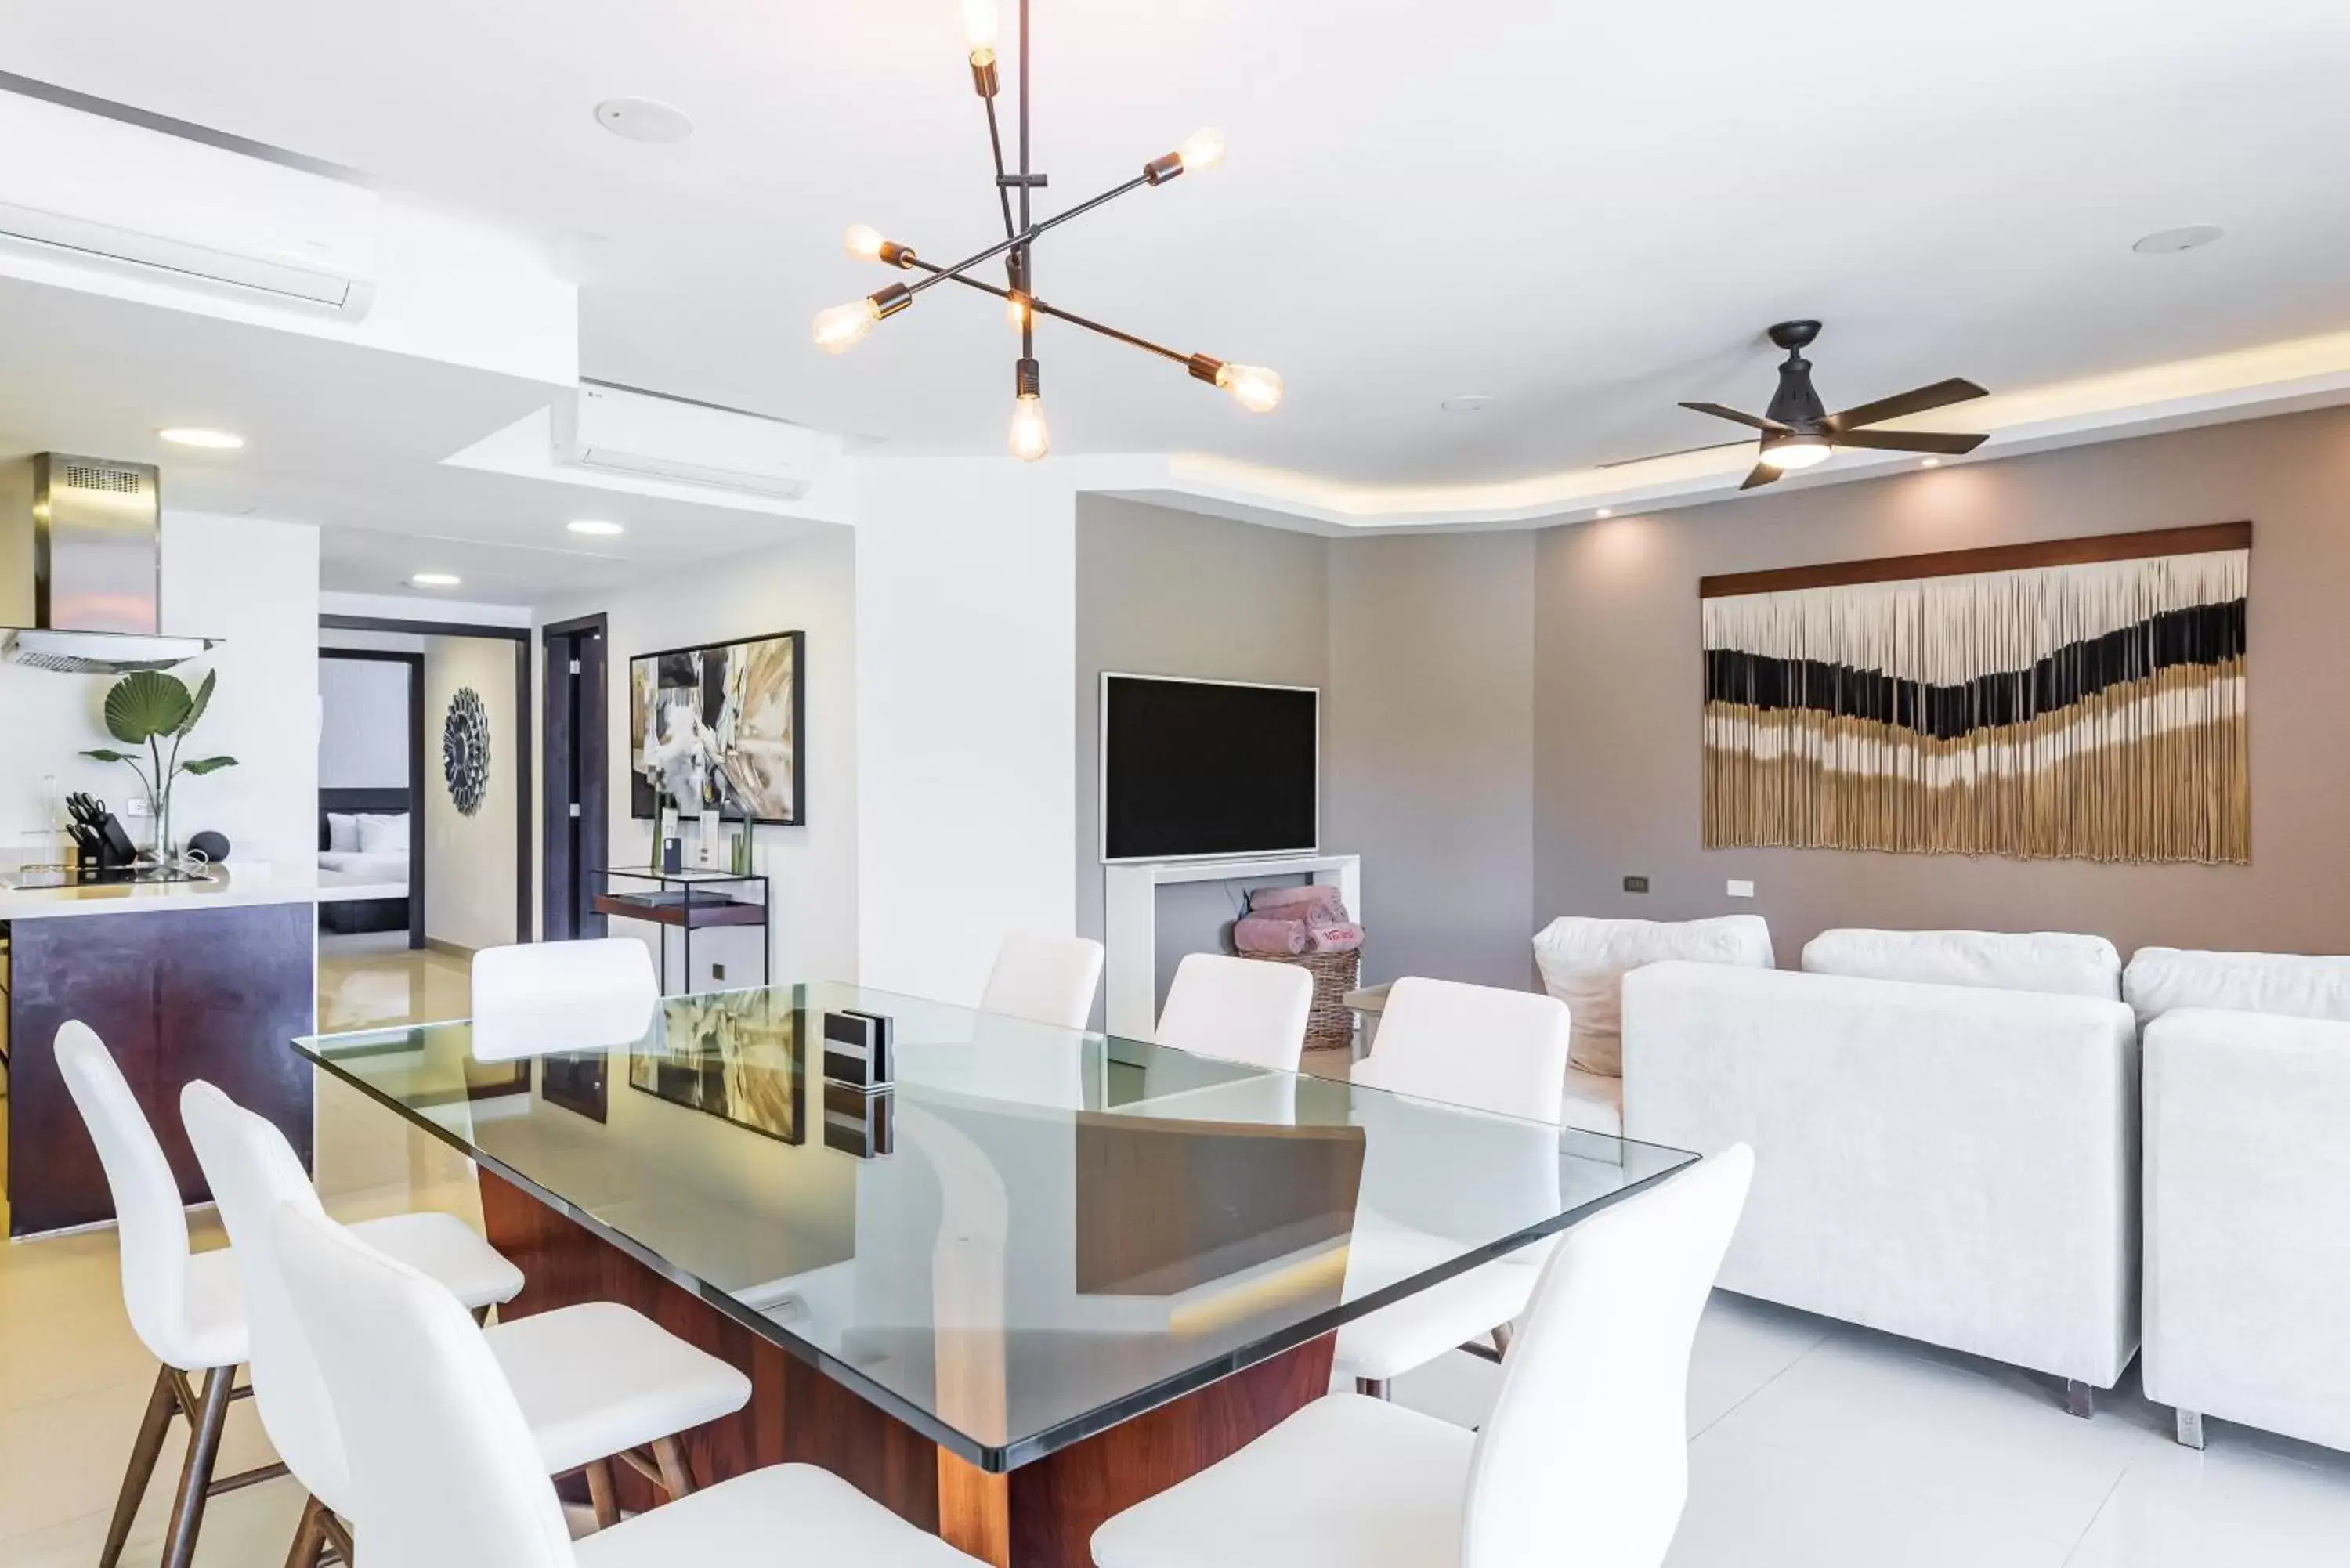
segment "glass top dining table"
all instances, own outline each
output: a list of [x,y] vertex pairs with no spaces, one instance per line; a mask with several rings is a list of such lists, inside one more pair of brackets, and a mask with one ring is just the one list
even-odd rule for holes
[[[459,1021],[302,1038],[295,1046],[322,1070],[404,1117],[955,1454],[991,1472],[1023,1465],[1548,1236],[1693,1162],[1693,1155],[1627,1140],[847,985],[809,983],[663,999],[633,1039],[625,1029],[494,1029]],[[868,1096],[826,1079],[824,1018],[848,1009],[890,1019],[896,1055],[894,1087]]]

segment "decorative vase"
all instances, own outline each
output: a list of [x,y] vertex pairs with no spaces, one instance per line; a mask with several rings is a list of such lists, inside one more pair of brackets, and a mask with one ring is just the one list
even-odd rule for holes
[[148,796],[152,830],[150,852],[159,866],[169,867],[177,862],[176,847],[172,837],[172,792],[168,785],[159,794],[150,791]]

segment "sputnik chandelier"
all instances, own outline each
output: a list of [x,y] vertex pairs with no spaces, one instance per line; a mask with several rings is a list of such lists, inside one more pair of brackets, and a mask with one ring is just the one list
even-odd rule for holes
[[[1031,219],[1031,193],[1047,187],[1046,175],[1031,170],[1029,141],[1029,3],[1019,0],[1017,171],[1007,171],[998,113],[997,14],[994,0],[963,0],[972,80],[984,105],[1004,238],[951,265],[940,266],[862,223],[847,230],[845,245],[852,256],[925,275],[911,283],[896,283],[857,301],[817,313],[813,322],[815,343],[828,353],[842,354],[862,340],[874,324],[910,306],[918,296],[939,283],[952,282],[1004,300],[1008,323],[1021,333],[1009,446],[1014,456],[1031,462],[1045,456],[1049,446],[1035,342],[1035,317],[1049,317],[1151,353],[1185,368],[1192,377],[1228,391],[1243,409],[1259,414],[1275,409],[1282,396],[1282,379],[1274,371],[1175,350],[1055,306],[1036,296],[1033,246],[1039,235],[1135,190],[1163,185],[1187,172],[1202,171],[1221,161],[1225,146],[1220,131],[1201,130],[1175,151],[1147,162],[1138,176],[1042,220]],[[972,275],[972,269],[1003,256],[1007,282],[1001,287]]]

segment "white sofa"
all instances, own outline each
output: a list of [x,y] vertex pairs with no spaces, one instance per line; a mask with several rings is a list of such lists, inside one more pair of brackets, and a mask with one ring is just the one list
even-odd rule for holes
[[2090,1389],[2112,1387],[2137,1348],[2137,1033],[2132,1012],[2118,999],[1669,961],[1634,971],[1622,981],[1626,1125],[1628,1137],[1710,1154],[1746,1141],[1758,1157],[1752,1197],[1720,1280],[1727,1289],[2030,1368],[2065,1380],[2070,1408],[2087,1415]]
[[2147,950],[2132,961],[2131,999],[2151,1021],[2145,1029],[2145,1392],[2178,1410],[2178,1440],[2199,1448],[2205,1414],[2341,1449],[2350,1449],[2350,959]]

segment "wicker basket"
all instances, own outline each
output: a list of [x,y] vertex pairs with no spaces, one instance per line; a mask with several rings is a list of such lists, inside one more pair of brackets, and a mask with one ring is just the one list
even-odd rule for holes
[[1361,956],[1358,950],[1291,956],[1261,954],[1241,955],[1261,961],[1283,963],[1305,970],[1313,979],[1314,991],[1305,1042],[1305,1050],[1351,1049],[1354,1033],[1354,1016],[1344,999],[1358,983]]

